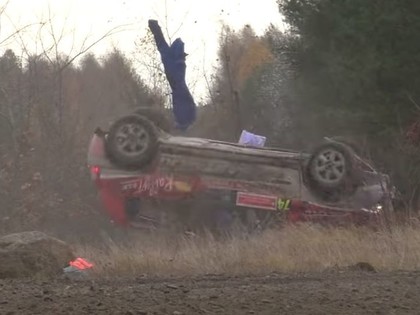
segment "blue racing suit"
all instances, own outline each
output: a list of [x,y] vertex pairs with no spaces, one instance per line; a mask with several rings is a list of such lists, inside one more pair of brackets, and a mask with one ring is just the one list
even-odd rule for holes
[[165,74],[171,88],[172,92],[173,111],[177,127],[182,130],[186,130],[194,121],[196,117],[196,105],[185,81],[186,67],[185,58],[187,54],[184,51],[184,43],[179,37],[169,46],[164,37],[161,29],[156,20],[149,20],[149,27],[153,35],[164,66]]

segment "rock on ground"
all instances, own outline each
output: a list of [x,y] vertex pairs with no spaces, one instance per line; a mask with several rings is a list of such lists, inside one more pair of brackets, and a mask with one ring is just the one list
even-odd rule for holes
[[62,268],[66,267],[75,257],[69,245],[62,241],[37,231],[30,231],[28,232],[16,233],[0,237],[0,279],[9,278],[16,278],[38,276],[53,276],[62,272]]

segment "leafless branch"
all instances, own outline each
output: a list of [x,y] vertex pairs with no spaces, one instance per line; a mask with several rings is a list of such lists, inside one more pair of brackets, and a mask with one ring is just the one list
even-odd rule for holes
[[79,57],[87,52],[96,45],[100,42],[109,37],[119,32],[118,31],[123,25],[122,26],[118,26],[113,28],[105,33],[97,39],[95,40],[86,47],[81,46],[81,50],[72,57],[70,57],[66,63],[60,68],[60,71],[64,70],[67,67],[72,63]]
[[47,59],[51,64],[53,64],[53,60],[50,58],[49,53],[51,51],[54,49],[54,44],[52,44],[49,48],[45,48],[44,46],[44,42],[41,37],[42,37],[41,32],[42,34],[42,28],[47,24],[43,23],[45,24],[41,25],[39,32],[39,41],[42,49],[42,53]]
[[214,108],[216,109],[216,103],[215,98],[213,94],[212,88],[208,79],[207,74],[205,68],[206,51],[205,46],[206,48],[206,44],[204,42],[203,57],[203,63],[202,61],[203,69],[203,75],[206,85],[207,90],[210,97],[211,102]]
[[410,93],[406,91],[405,93],[408,99],[417,109],[418,110],[420,111],[420,106],[413,98]]
[[168,38],[169,45],[170,45],[172,41],[171,38],[170,33],[169,35],[168,20],[168,15],[167,0],[164,1],[165,17],[165,31]]
[[4,118],[12,130],[13,130],[13,126],[11,121],[7,115],[1,112],[0,113],[0,117]]
[[[12,38],[16,36],[18,36],[23,43],[23,41],[21,33],[25,30],[33,26],[40,25],[42,25],[42,22],[38,22],[32,23],[27,24],[21,27],[17,27],[17,26],[9,16],[5,13],[4,12],[4,17],[5,15],[9,22],[13,27],[14,28],[14,32],[10,34],[4,39],[0,41],[0,45],[4,43]],[[0,14],[3,14],[3,10],[2,12]]]
[[[50,4],[48,4],[48,23],[50,31],[50,35],[53,41],[54,51],[55,56],[55,60],[58,64],[59,60],[59,54],[60,56],[59,49],[59,45],[62,40],[64,36],[65,25],[61,29],[61,31],[58,37],[56,35],[52,20]],[[65,20],[67,21],[67,16]]]
[[0,15],[3,14],[7,7],[10,1],[11,0],[7,0],[4,4],[0,9]]
[[184,20],[185,22],[186,18],[190,12],[190,9],[188,9],[181,20],[181,22],[177,29],[173,32],[172,36],[175,36],[176,32],[177,34],[178,32],[182,27],[184,24]]

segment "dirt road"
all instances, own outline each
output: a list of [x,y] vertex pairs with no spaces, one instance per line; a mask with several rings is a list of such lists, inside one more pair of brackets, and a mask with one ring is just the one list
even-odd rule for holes
[[0,314],[150,314],[316,314],[420,314],[420,272],[375,273],[340,271],[317,274],[283,275],[275,275],[252,277],[209,276],[198,278],[166,279],[151,279],[143,278],[123,280],[79,281],[59,280],[46,282],[36,281],[0,281]]

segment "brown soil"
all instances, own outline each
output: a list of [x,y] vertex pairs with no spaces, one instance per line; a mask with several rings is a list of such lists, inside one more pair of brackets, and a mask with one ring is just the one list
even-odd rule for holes
[[284,275],[272,274],[268,276],[249,277],[211,276],[196,278],[166,279],[152,279],[144,277],[127,280],[74,281],[66,280],[59,280],[48,282],[37,281],[7,280],[0,281],[0,314],[176,314],[338,314],[420,314],[420,272],[403,272],[381,273],[357,271],[332,271],[327,273]]

